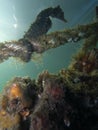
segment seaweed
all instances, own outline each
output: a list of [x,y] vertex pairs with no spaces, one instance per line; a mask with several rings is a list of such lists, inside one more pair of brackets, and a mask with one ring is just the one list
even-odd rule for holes
[[[74,29],[70,29],[43,35],[37,38],[35,42],[24,38],[18,41],[6,42],[1,44],[0,47],[1,62],[7,59],[11,56],[18,57],[25,62],[29,62],[33,53],[33,52],[40,53],[44,52],[48,49],[57,47],[66,43],[73,42],[77,42],[82,39],[84,39],[84,43],[82,47],[79,51],[73,58],[70,64],[67,69],[64,68],[59,71],[58,74],[54,74],[50,73],[46,70],[38,75],[37,79],[32,79],[29,77],[15,77],[5,85],[0,101],[0,130],[88,130],[86,129],[93,130],[98,130],[98,49],[97,45],[98,39],[98,21],[85,25],[80,25]],[[26,36],[27,38],[27,33]]]
[[[48,21],[48,20],[51,21],[50,18],[50,17],[54,17],[66,22],[67,22],[64,17],[64,13],[60,6],[58,6],[54,8],[51,7],[41,11],[38,15],[34,23],[33,22],[28,30],[22,38],[16,41],[13,40],[9,42],[10,41],[3,42],[5,43],[0,43],[0,61],[1,63],[7,60],[11,57],[17,58],[21,60],[23,62],[28,62],[32,59],[32,55],[36,52],[37,53],[42,53],[48,50],[49,49],[58,47],[67,43],[79,43],[77,42],[83,39],[85,40],[83,47],[83,51],[84,49],[87,51],[97,45],[98,38],[97,33],[98,35],[98,23],[97,19],[96,21],[89,24],[83,25],[79,25],[71,29],[65,29],[60,31],[52,32],[48,34],[47,33],[48,31],[51,27]],[[59,11],[57,14],[55,12],[56,10]],[[42,27],[42,25],[44,26],[46,27]],[[41,31],[42,30],[44,31]]]

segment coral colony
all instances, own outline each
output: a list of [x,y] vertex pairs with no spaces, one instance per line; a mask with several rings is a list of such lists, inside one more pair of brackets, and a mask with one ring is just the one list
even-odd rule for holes
[[[67,69],[62,69],[56,74],[52,74],[47,71],[40,73],[37,79],[32,79],[28,77],[15,77],[5,86],[0,99],[0,130],[98,130],[98,44],[98,24],[97,17],[95,22],[85,25],[80,25],[72,29],[69,29],[48,34],[46,34],[52,24],[50,18],[50,17],[54,17],[59,19],[65,22],[67,22],[64,17],[64,14],[60,6],[53,8],[49,8],[44,10],[40,12],[35,21],[30,27],[30,28],[23,37],[23,38],[16,41],[7,42],[0,44],[0,61],[2,62],[10,57],[16,57],[20,58],[23,62],[29,62],[31,59],[32,52],[41,53],[48,49],[57,47],[66,43],[75,42],[80,41],[78,40],[84,39],[84,43],[82,47],[78,53],[74,56],[72,62]],[[43,24],[43,30],[40,29]],[[95,8],[98,10],[98,7]]]

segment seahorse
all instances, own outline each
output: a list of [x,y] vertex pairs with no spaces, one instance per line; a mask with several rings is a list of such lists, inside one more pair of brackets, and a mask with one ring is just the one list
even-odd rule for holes
[[37,39],[38,37],[43,35],[47,33],[51,27],[52,26],[52,22],[50,17],[59,19],[65,22],[67,22],[67,21],[64,17],[64,13],[61,8],[60,6],[56,6],[55,8],[50,7],[41,11],[37,16],[35,22],[32,24],[31,25],[28,31],[25,33],[24,38],[31,39]]

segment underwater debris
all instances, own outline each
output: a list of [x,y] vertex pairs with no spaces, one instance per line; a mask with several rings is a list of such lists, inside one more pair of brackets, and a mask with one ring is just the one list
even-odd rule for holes
[[4,62],[3,61],[8,59],[9,57],[13,57],[20,58],[22,61],[27,62],[31,59],[32,51],[33,53],[33,47],[28,41],[24,40],[22,40],[22,39],[18,41],[6,42],[4,44],[0,44],[0,62]]
[[[18,57],[27,63],[31,58],[33,52],[41,53],[50,48],[56,47],[64,44],[70,42],[77,42],[78,40],[85,39],[83,46],[79,51],[76,56],[74,56],[72,62],[67,69],[63,69],[57,74],[50,74],[47,70],[39,74],[38,78],[36,80],[28,77],[16,77],[11,80],[4,88],[4,92],[2,94],[0,101],[0,130],[97,130],[98,128],[98,44],[98,23],[96,22],[91,24],[78,26],[78,27],[73,29],[56,32],[46,35],[44,35],[37,39],[37,41],[30,41],[24,38],[17,41],[10,42],[6,42],[0,45],[1,62],[11,56]],[[59,9],[61,7],[56,7]]]
[[[50,17],[54,17],[59,19],[65,22],[67,22],[67,21],[64,17],[64,13],[61,8],[62,7],[58,6],[54,8],[51,7],[41,11],[38,15],[34,23],[32,24],[31,25],[29,29],[25,34],[22,39],[20,39],[16,41],[7,42],[3,43],[0,43],[0,62],[4,62],[6,60],[11,57],[19,58],[21,61],[25,62],[29,62],[32,58],[32,56],[34,52],[39,53],[41,53],[49,49],[58,47],[59,46],[72,42],[75,43],[81,40],[82,39],[86,40],[85,41],[83,49],[84,49],[88,50],[88,46],[92,44],[92,47],[96,45],[95,44],[97,44],[98,38],[98,21],[85,25],[80,25],[74,28],[70,29],[66,29],[61,31],[57,31],[52,33],[46,34],[49,29],[51,26],[51,22]],[[44,23],[46,24],[43,24]],[[95,40],[95,43],[94,42]]]
[[[98,72],[93,75],[89,73],[84,74],[84,73],[76,70],[66,69],[68,70],[63,69],[56,75],[57,74],[52,74],[47,71],[42,72],[38,77],[37,80],[31,79],[28,77],[16,77],[10,81],[9,82],[5,87],[5,91],[2,94],[2,96],[0,102],[1,105],[0,110],[0,119],[1,123],[0,126],[0,130],[3,130],[4,128],[8,130],[42,130],[40,129],[47,130],[52,130],[50,129],[59,130],[63,130],[67,129],[74,130],[74,129],[83,130],[81,129],[87,130],[87,129],[91,130],[96,126],[97,128],[98,110]],[[9,123],[11,119],[15,120],[16,121],[11,124],[7,125],[4,125],[5,119],[7,119]]]
[[[88,130],[86,129],[89,128],[89,125],[85,123],[92,121],[88,118],[92,118],[93,121],[97,120],[98,116],[98,109],[97,111],[98,103],[98,80],[97,82],[98,77],[96,75],[90,76],[92,75],[84,75],[82,72],[81,74],[77,71],[65,70],[63,69],[58,75],[52,74],[51,74],[47,71],[42,72],[39,76],[37,80],[32,80],[28,77],[17,77],[13,79],[5,86],[5,90],[2,95],[1,99],[0,120],[1,122],[0,129],[3,130],[4,128],[8,130],[22,130],[20,129],[29,130],[42,130],[40,129],[49,130],[53,129],[56,130],[61,130],[70,129],[72,130],[77,129],[82,130],[80,129]],[[7,119],[9,123],[11,119],[15,120],[15,124],[14,122],[8,125],[3,125],[3,124],[6,118]],[[90,125],[92,129],[97,123],[95,122]],[[78,78],[79,80],[78,82],[74,79]],[[40,94],[40,99],[39,97]]]
[[[66,70],[62,70],[58,75],[52,74],[51,74],[47,71],[42,72],[39,76],[37,80],[31,79],[28,77],[16,77],[10,81],[9,82],[5,87],[5,90],[2,95],[0,102],[1,105],[0,110],[0,130],[6,129],[9,130],[42,130],[40,129],[47,130],[52,130],[50,129],[59,130],[63,130],[67,129],[74,130],[74,129],[83,130],[81,129],[88,130],[86,129],[92,130],[96,125],[97,127],[98,111],[98,75],[85,75],[76,71]],[[9,120],[8,121],[9,124],[4,125],[5,120]],[[74,82],[75,78],[79,78],[79,81]],[[11,120],[13,120],[16,122],[11,123]],[[39,95],[40,93],[40,97],[39,99]]]

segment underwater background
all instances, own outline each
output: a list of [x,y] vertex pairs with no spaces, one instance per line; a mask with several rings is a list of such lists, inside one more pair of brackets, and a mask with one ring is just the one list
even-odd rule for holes
[[[94,21],[95,17],[95,8],[97,4],[98,6],[98,0],[40,0],[0,0],[0,43],[5,41],[16,40],[21,38],[28,29],[30,25],[35,19],[39,12],[44,9],[50,7],[54,7],[58,5],[60,5],[64,12],[65,18],[66,18],[68,22],[67,23],[63,23],[63,22],[57,19],[52,19],[53,25],[52,23],[52,28],[48,31],[51,32],[58,30],[62,30],[66,28],[70,28],[78,25],[79,24],[85,24]],[[36,78],[40,72],[44,70],[48,70],[49,72],[56,73],[61,69],[63,68],[67,68],[71,61],[72,57],[79,49],[81,45],[82,41],[81,40],[80,44],[76,43],[72,43],[53,49],[51,49],[42,54],[34,55],[32,59],[34,59],[28,63],[21,63],[19,60],[11,58],[8,60],[2,63],[0,63],[0,92],[8,80],[16,76],[29,76],[32,78]]]

